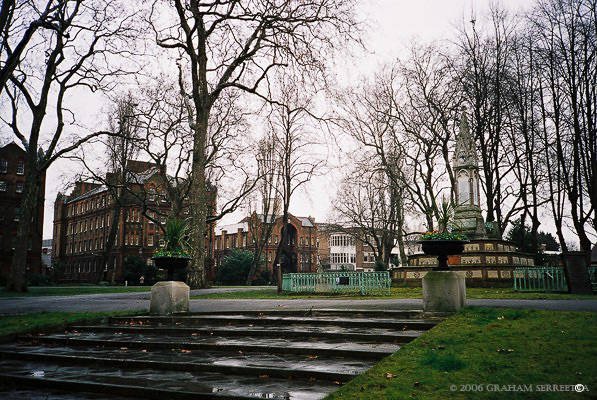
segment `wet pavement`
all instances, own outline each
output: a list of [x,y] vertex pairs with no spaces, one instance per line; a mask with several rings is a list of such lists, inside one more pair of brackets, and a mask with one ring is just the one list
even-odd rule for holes
[[[95,325],[72,326],[65,331],[21,336],[16,342],[0,345],[0,383],[4,385],[0,398],[22,399],[23,388],[30,389],[29,396],[34,398],[45,390],[50,390],[51,398],[63,400],[95,398],[89,392],[102,393],[106,398],[249,399],[260,398],[298,400],[321,399],[341,385],[369,368],[382,358],[398,350],[402,343],[412,340],[441,320],[437,319],[423,319],[417,310],[381,312],[362,310],[330,310],[304,309],[297,311],[288,310],[254,313],[194,313],[169,317],[114,317]],[[300,335],[284,335],[279,332],[304,332]],[[405,329],[412,325],[420,329]]]
[[[407,299],[383,298],[366,300],[344,299],[221,299],[199,299],[190,301],[190,310],[194,312],[218,312],[235,311],[248,312],[276,310],[307,310],[311,308],[359,309],[376,310],[397,310],[422,309],[422,299]],[[102,294],[67,296],[11,297],[0,298],[0,315],[11,315],[45,311],[70,311],[74,312],[95,311],[149,310],[149,293],[141,293]],[[530,309],[597,312],[597,300],[530,300],[508,299],[467,299],[467,306],[519,308]],[[220,288],[192,290],[191,295],[195,295],[247,290],[246,286],[236,288]],[[256,287],[263,289],[267,287]]]

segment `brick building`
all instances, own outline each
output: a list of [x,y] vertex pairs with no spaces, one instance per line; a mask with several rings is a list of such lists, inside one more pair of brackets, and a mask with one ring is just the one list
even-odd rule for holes
[[[265,269],[273,274],[276,250],[281,238],[283,224],[282,216],[271,217],[266,219],[263,215],[255,215],[247,217],[238,223],[217,227],[215,232],[214,245],[214,252],[216,267],[220,264],[222,258],[232,249],[238,248],[253,251],[254,247],[253,235],[258,235],[264,224],[274,224],[271,236],[264,250],[263,256],[265,260]],[[282,256],[280,262],[283,272],[316,272],[318,267],[317,254],[317,227],[312,217],[297,217],[290,214],[288,226],[288,240],[282,247]]]
[[344,270],[364,272],[374,271],[375,267],[375,258],[373,249],[361,240],[355,239],[359,237],[358,228],[341,228],[336,225],[321,223],[318,227],[317,243],[319,260],[323,271],[329,271]]
[[[154,164],[130,159],[127,163],[127,189],[124,193],[115,241],[111,254],[105,256],[105,248],[116,207],[111,193],[105,185],[78,181],[69,196],[59,193],[54,204],[53,259],[61,272],[60,280],[75,282],[96,282],[109,279],[107,275],[108,265],[114,266],[115,280],[122,281],[124,261],[127,256],[136,256],[151,265],[154,252],[165,244],[162,235],[161,225],[165,224],[172,208],[169,202],[163,184],[166,172]],[[215,208],[216,194],[215,188],[210,186],[210,191],[213,195],[212,207]],[[183,206],[183,216],[189,215],[189,209]],[[208,243],[213,236],[213,227],[209,230]],[[212,258],[211,243],[208,247],[208,257]],[[110,183],[111,175],[108,172],[106,181]],[[106,264],[102,264],[104,257],[108,258]]]
[[[0,148],[0,210],[2,210],[0,214],[0,280],[4,281],[9,273],[12,260],[17,229],[21,213],[22,194],[24,189],[25,179],[25,161],[26,153],[17,143],[12,142]],[[41,256],[44,208],[45,186],[45,172],[42,178],[37,209],[32,222],[27,259],[27,271],[28,275],[41,273]]]

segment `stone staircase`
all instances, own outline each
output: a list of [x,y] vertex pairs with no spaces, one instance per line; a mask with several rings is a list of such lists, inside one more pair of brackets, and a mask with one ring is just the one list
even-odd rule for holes
[[312,309],[244,312],[190,313],[167,317],[157,316],[113,317],[101,324],[73,326],[66,331],[18,337],[17,342],[0,345],[0,399],[97,399],[101,398],[188,399],[320,399],[374,364],[435,325],[439,320],[422,319],[420,311],[382,311],[337,309]]

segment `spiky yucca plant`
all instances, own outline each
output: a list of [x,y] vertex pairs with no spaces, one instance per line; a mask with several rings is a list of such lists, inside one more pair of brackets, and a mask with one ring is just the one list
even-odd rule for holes
[[188,227],[186,221],[176,218],[171,218],[166,223],[164,233],[165,247],[154,254],[155,257],[189,257],[188,251]]

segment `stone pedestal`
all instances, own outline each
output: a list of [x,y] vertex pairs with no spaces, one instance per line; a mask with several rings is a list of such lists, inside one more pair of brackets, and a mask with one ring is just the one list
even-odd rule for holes
[[150,314],[167,315],[177,312],[185,312],[189,311],[189,296],[190,290],[189,286],[182,282],[178,281],[160,281],[153,285],[151,291]]
[[426,274],[422,280],[423,294],[423,308],[425,312],[456,312],[465,306],[466,298],[466,290],[465,277],[459,273],[451,271],[431,271]]

